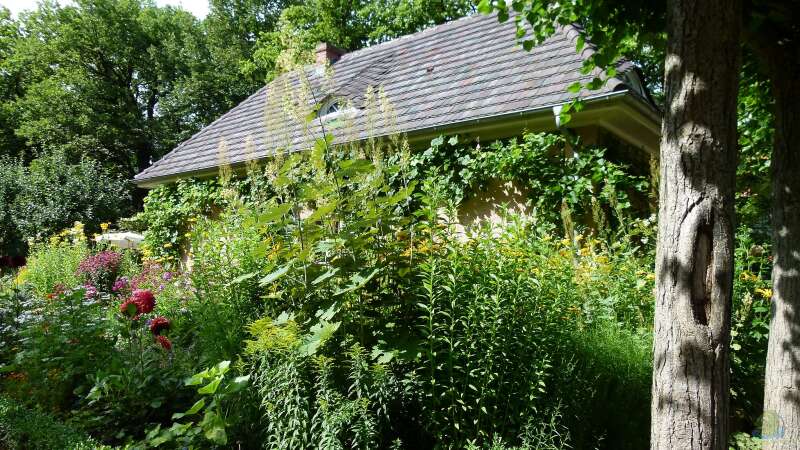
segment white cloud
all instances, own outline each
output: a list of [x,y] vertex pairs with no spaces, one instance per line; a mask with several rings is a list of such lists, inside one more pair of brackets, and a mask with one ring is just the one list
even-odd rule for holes
[[[207,15],[209,7],[208,0],[156,0],[156,4],[160,6],[170,5],[179,6],[201,19]],[[0,0],[0,5],[8,8],[16,17],[21,11],[36,9],[39,0]],[[68,0],[66,1],[62,0],[58,3],[65,4],[73,3]]]

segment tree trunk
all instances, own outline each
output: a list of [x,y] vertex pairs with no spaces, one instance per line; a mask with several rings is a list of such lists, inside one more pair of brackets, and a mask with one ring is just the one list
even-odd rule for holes
[[740,54],[741,2],[726,0],[668,0],[668,41],[665,82],[666,110],[662,128],[660,159],[659,221],[656,271],[657,285],[651,418],[651,450],[727,449],[730,319],[733,267],[734,190],[737,146],[736,115]]
[[772,309],[765,380],[764,417],[762,428],[765,449],[776,450],[800,449],[800,106],[797,102],[800,98],[800,71],[796,44],[775,46],[775,52],[770,54],[770,73],[775,101],[775,139],[771,161],[773,189],[772,219],[773,223],[773,251],[774,263],[772,276],[773,288]]

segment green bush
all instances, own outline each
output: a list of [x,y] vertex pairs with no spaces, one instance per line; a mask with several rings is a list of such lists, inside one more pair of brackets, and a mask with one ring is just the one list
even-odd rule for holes
[[0,257],[5,256],[16,256],[24,253],[24,245],[22,240],[16,223],[14,219],[13,206],[19,193],[22,189],[22,182],[24,171],[21,165],[17,161],[4,157],[0,157],[0,206],[0,250]]
[[0,396],[0,447],[12,449],[48,450],[59,450],[68,449],[72,450],[109,448],[101,445],[83,433],[61,423],[49,415],[35,410],[28,409],[7,398]]
[[84,223],[90,233],[99,232],[101,222],[112,222],[128,214],[131,201],[130,193],[131,187],[130,183],[120,176],[111,174],[96,161],[84,158],[76,162],[70,161],[63,152],[55,152],[31,162],[26,171],[22,188],[15,201],[13,208],[14,220],[23,239],[44,239],[77,222]]
[[148,256],[176,259],[180,257],[180,252],[189,241],[188,236],[196,221],[220,211],[223,207],[220,186],[216,180],[197,180],[187,179],[171,184],[162,185],[150,190],[144,200],[142,211],[126,222],[133,227],[145,232],[144,251]]

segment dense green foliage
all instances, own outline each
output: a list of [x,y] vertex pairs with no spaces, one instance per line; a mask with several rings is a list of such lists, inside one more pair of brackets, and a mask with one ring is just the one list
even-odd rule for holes
[[[178,7],[159,7],[142,0],[82,0],[63,6],[47,2],[13,20],[7,9],[0,7],[0,157],[21,157],[24,167],[33,159],[58,154],[73,162],[92,159],[126,180],[261,87],[265,81],[296,63],[308,62],[318,41],[325,41],[352,50],[462,16],[473,9],[470,1],[449,2],[404,0],[380,1],[332,2],[327,0],[266,2],[233,0],[211,0],[209,15],[201,21]],[[70,220],[83,220],[90,228],[98,223],[93,217],[80,217],[84,204],[67,200],[44,204],[20,230],[6,227],[6,223],[28,221],[28,211],[0,208],[11,220],[0,225],[0,256],[23,251],[27,236],[47,236]],[[141,199],[111,189],[107,196],[117,196],[114,204],[105,199],[96,203],[124,215]],[[10,170],[6,160],[0,160],[0,198],[8,205]],[[100,190],[90,190],[89,195],[105,194]],[[53,217],[63,218],[62,223],[53,223]],[[76,183],[92,180],[75,179]]]
[[114,221],[131,213],[131,184],[119,174],[113,174],[94,160],[85,157],[73,162],[62,152],[58,151],[34,160],[26,167],[13,160],[6,158],[0,160],[0,198],[3,202],[2,216],[4,220],[0,224],[0,253],[4,255],[22,254],[28,241],[50,236],[78,222],[84,223],[90,232],[99,232],[101,223]]
[[[27,267],[0,281],[0,389],[13,400],[0,399],[0,446],[51,444],[63,449],[84,438],[53,422],[50,414],[109,444],[145,448],[529,448],[643,448],[647,446],[651,360],[654,219],[647,214],[652,181],[613,158],[610,150],[584,146],[567,135],[531,134],[482,146],[458,137],[439,137],[426,149],[413,155],[399,137],[336,148],[321,135],[310,152],[250,165],[246,177],[182,181],[150,190],[139,213],[123,223],[147,233],[143,249],[113,256],[86,240],[101,224],[131,213],[131,187],[123,180],[232,106],[282,70],[310,60],[315,43],[325,40],[351,50],[470,13],[473,3],[418,0],[288,1],[212,0],[210,15],[201,22],[182,10],[135,0],[79,0],[72,6],[44,5],[15,21],[0,7],[0,203],[0,255],[23,253],[28,238],[34,238]],[[769,307],[769,248],[764,228],[771,127],[762,79],[754,72],[742,80],[740,192],[737,205],[744,224],[738,236],[732,353],[732,400],[735,429],[751,432],[760,413]],[[543,27],[532,38],[543,39],[554,22],[580,22],[601,49],[585,68],[610,67],[618,56],[630,56],[643,66],[646,81],[658,92],[664,35],[650,33],[659,13],[634,24],[630,4],[608,11],[610,22],[627,28],[606,27],[583,14],[594,2],[561,2],[567,6],[524,16]],[[530,215],[508,214],[501,225],[460,228],[458,206],[496,180],[520,183],[529,199]],[[155,294],[156,306],[142,309],[135,290]],[[739,434],[736,446],[753,445]],[[536,2],[507,2],[512,7]]]
[[34,450],[59,450],[68,448],[75,450],[105,448],[86,435],[60,423],[52,417],[38,411],[27,409],[15,402],[4,397],[0,397],[0,444],[5,448],[22,448]]
[[[550,221],[534,216],[508,217],[506,225],[462,232],[453,224],[456,201],[446,165],[426,159],[430,154],[411,155],[401,140],[386,140],[362,147],[332,147],[321,137],[314,151],[287,157],[250,171],[247,181],[233,182],[226,176],[216,183],[188,183],[155,192],[145,214],[176,219],[176,232],[191,242],[192,272],[167,272],[153,259],[114,266],[119,279],[156,293],[156,311],[132,318],[125,290],[83,286],[88,258],[79,228],[35,247],[28,267],[17,279],[17,302],[38,314],[15,321],[5,338],[19,347],[6,362],[4,386],[11,393],[32,392],[27,400],[72,419],[108,443],[136,442],[141,446],[239,444],[247,448],[300,448],[317,445],[345,448],[518,445],[528,448],[590,447],[602,440],[610,448],[639,448],[646,439],[647,406],[649,361],[652,277],[647,277],[653,256],[636,245],[652,233],[647,221],[635,220],[627,202],[618,206],[627,213],[618,219],[641,223],[616,244],[578,233],[586,227],[577,222],[567,240]],[[529,134],[523,143],[497,144],[497,155],[522,144],[533,159],[541,158],[559,139]],[[155,320],[153,313],[169,318],[169,347],[149,335],[143,319]],[[582,179],[599,195],[603,179],[581,170],[559,175]],[[538,170],[545,165],[517,164],[514,158],[481,164],[505,164],[505,169]],[[152,222],[155,233],[170,244],[169,220]],[[460,185],[465,196],[482,185],[476,179]],[[624,170],[589,157],[590,167],[620,170]],[[623,417],[642,422],[636,427],[619,426]],[[59,266],[49,262],[60,258],[76,262]],[[238,361],[218,370],[219,361]],[[575,202],[576,209],[592,204]]]

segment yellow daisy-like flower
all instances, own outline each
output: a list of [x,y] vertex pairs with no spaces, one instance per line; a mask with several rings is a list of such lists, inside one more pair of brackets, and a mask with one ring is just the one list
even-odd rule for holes
[[759,288],[754,291],[761,296],[766,299],[768,299],[772,298],[773,294],[773,293],[772,289],[764,288]]
[[107,231],[109,228],[110,224],[106,222],[100,224],[100,227],[103,232]]
[[162,248],[169,249],[173,247],[173,244],[171,243],[165,243]]
[[740,276],[740,279],[744,281],[755,281],[760,280],[758,276],[748,271],[743,271]]

